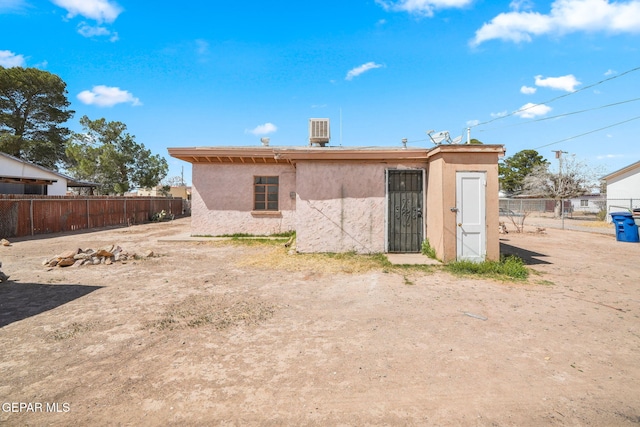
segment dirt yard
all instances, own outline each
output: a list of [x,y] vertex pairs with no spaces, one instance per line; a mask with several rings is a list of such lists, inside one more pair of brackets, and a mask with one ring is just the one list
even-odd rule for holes
[[[640,423],[640,244],[617,242],[612,235],[548,229],[546,234],[509,234],[501,237],[504,252],[520,254],[535,272],[525,284],[453,277],[436,267],[430,270],[373,267],[328,256],[288,255],[280,246],[166,241],[159,238],[189,233],[189,218],[174,221],[87,233],[15,241],[0,250],[2,269],[13,280],[0,286],[0,425],[16,426],[43,425],[68,426],[107,425],[139,426],[248,425],[303,425],[626,426]],[[104,265],[44,268],[42,261],[69,249],[94,248],[113,243],[130,252],[154,251],[154,257]]]

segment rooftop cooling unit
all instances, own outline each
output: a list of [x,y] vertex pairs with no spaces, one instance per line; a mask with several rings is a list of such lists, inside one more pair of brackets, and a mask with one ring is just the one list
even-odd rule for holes
[[321,119],[313,118],[309,120],[309,140],[310,146],[316,144],[323,147],[329,142],[330,138],[330,132],[329,119]]

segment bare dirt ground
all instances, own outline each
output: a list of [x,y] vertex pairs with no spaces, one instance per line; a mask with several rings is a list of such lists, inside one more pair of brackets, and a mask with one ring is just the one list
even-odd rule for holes
[[[0,250],[3,271],[15,281],[0,285],[0,424],[11,426],[48,425],[71,426],[102,425],[309,425],[624,426],[640,424],[640,244],[617,242],[612,235],[548,229],[545,234],[507,234],[500,239],[505,253],[519,253],[535,272],[525,284],[453,277],[439,269],[366,268],[327,256],[288,255],[280,246],[158,241],[162,237],[189,233],[188,219],[80,234],[15,241]],[[130,251],[154,250],[156,257],[114,264],[45,269],[42,260],[69,249],[96,247],[115,243]]]

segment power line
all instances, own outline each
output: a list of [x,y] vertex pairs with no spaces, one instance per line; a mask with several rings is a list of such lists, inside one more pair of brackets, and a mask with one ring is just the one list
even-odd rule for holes
[[599,85],[608,81],[618,78],[630,73],[640,70],[640,66],[635,68],[631,69],[624,72],[608,78],[586,86],[569,93],[558,96],[547,101],[542,102],[537,104],[533,104],[525,108],[521,108],[503,116],[497,117],[493,119],[483,122],[477,124],[470,127],[475,127],[488,124],[498,120],[506,118],[514,115],[521,112],[526,111],[535,107],[553,102],[559,99],[567,97],[575,94],[585,90]]
[[636,117],[620,122],[607,126],[580,134],[554,142],[540,146],[535,148],[535,150],[553,145],[584,136],[593,133],[613,127],[626,123],[636,120],[640,119],[640,116],[636,116]]
[[614,103],[591,108],[572,112],[566,113],[561,114],[553,116],[536,119],[520,123],[517,123],[501,127],[489,129],[481,130],[477,132],[484,132],[498,129],[502,129],[511,127],[520,126],[532,123],[554,119],[568,116],[582,113],[606,108],[632,102],[639,101],[640,98],[635,98],[633,99],[627,100]]

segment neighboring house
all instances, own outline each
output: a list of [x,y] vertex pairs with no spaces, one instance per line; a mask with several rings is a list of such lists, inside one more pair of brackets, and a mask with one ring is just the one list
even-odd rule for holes
[[96,184],[87,182],[79,181],[60,173],[20,159],[5,153],[0,152],[0,194],[19,194],[24,195],[28,194],[39,195],[62,196],[67,194],[68,188],[89,187],[95,187]]
[[606,205],[606,201],[605,197],[600,194],[586,194],[581,196],[576,197],[570,200],[571,205],[570,210],[571,213],[596,214],[601,211],[605,209]]
[[606,182],[607,202],[607,212],[621,211],[621,208],[627,209],[640,208],[640,161],[634,163],[607,175],[602,178]]
[[470,259],[476,261],[499,258],[498,221],[498,157],[505,155],[502,145],[439,145],[431,149],[314,147],[197,147],[168,149],[170,156],[192,163],[192,235],[221,235],[239,233],[263,235],[296,230],[296,249],[300,252],[339,252],[354,251],[360,253],[400,252],[420,252],[423,241],[427,238],[440,260]]
[[186,200],[190,200],[191,196],[191,187],[187,186],[171,186],[169,189],[168,194],[165,194],[163,186],[159,186],[152,188],[141,188],[137,190],[136,194],[137,196],[156,197],[161,197],[166,195],[177,198],[181,198]]

